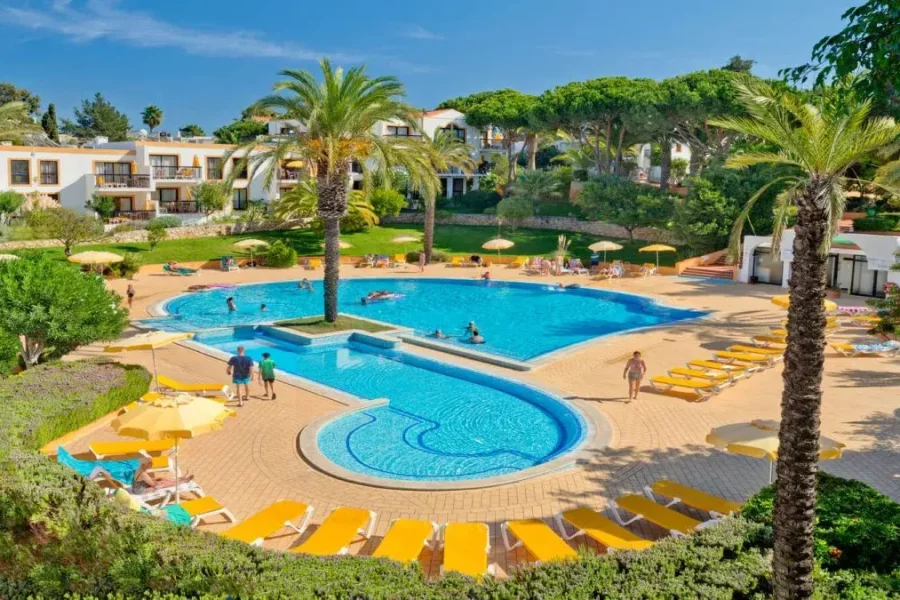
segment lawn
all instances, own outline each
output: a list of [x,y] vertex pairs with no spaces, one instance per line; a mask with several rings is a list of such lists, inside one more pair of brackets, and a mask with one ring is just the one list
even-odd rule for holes
[[[251,233],[238,236],[227,236],[161,241],[152,252],[146,243],[100,244],[78,246],[75,251],[100,250],[118,253],[132,252],[138,254],[142,264],[159,264],[171,261],[195,261],[214,260],[226,255],[247,255],[233,247],[235,241],[252,237],[272,242],[279,239],[291,246],[301,255],[321,255],[323,251],[321,233],[310,229]],[[395,225],[388,227],[374,227],[365,232],[344,235],[341,239],[353,246],[342,251],[343,255],[392,254],[419,249],[419,244],[392,244],[391,239],[400,235],[421,234],[422,228],[418,225]],[[497,235],[497,229],[493,227],[450,225],[437,225],[435,233],[435,250],[460,255],[495,254],[481,249],[482,244]],[[506,230],[501,232],[502,237],[513,241],[516,245],[500,254],[516,256],[548,255],[556,249],[559,232],[547,230],[519,229],[514,231]],[[651,262],[655,260],[655,254],[641,254],[637,250],[650,242],[617,240],[624,250],[609,254],[609,259],[618,259],[634,263]],[[602,238],[597,236],[573,233],[566,233],[571,242],[570,252],[586,261],[591,254],[586,247]],[[660,254],[660,265],[670,266],[687,255],[680,249],[678,253]],[[42,251],[54,253],[61,261],[64,253],[60,247]]]
[[367,320],[360,319],[340,314],[334,323],[326,322],[322,316],[309,317],[278,322],[275,325],[308,334],[320,334],[331,333],[355,329],[363,331],[375,333],[389,330],[391,328],[374,323]]

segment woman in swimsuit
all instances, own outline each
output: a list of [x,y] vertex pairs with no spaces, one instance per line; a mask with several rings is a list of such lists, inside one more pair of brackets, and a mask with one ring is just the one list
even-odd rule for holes
[[629,404],[632,399],[637,399],[640,388],[641,381],[646,371],[646,363],[642,360],[640,352],[635,351],[632,357],[626,364],[623,374],[623,379],[627,379],[629,386]]

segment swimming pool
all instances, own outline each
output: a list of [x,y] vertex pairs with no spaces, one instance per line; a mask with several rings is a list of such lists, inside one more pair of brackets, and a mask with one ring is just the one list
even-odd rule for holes
[[[706,313],[664,306],[646,297],[603,290],[583,288],[560,291],[547,284],[441,279],[346,279],[340,282],[339,312],[382,321],[412,329],[417,336],[425,337],[437,329],[454,336],[446,342],[521,361],[531,360],[553,351],[593,338],[656,325],[696,318]],[[146,324],[163,329],[189,331],[254,324],[322,314],[323,296],[321,281],[315,281],[313,293],[297,289],[296,281],[248,285],[205,291],[173,298],[164,308],[177,318],[151,320]],[[372,290],[385,290],[399,294],[402,298],[363,305],[359,300]],[[463,340],[464,329],[469,320],[476,323],[487,343],[474,346]],[[225,304],[229,295],[235,298],[237,310],[230,313]],[[263,303],[268,307],[264,313],[260,308]]]
[[318,450],[331,462],[354,473],[385,479],[439,482],[479,479],[513,473],[551,461],[573,450],[585,437],[586,426],[581,416],[556,397],[525,384],[428,359],[397,350],[343,338],[331,343],[302,345],[244,328],[225,334],[201,334],[195,341],[232,354],[240,344],[256,362],[264,351],[270,353],[281,370],[368,400],[387,398],[390,403],[342,415],[322,426],[317,436]]

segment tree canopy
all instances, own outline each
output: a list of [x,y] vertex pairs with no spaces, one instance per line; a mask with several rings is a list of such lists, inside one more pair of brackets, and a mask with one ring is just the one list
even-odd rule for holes
[[574,203],[582,208],[587,217],[615,224],[624,228],[632,240],[634,230],[640,227],[657,227],[666,225],[671,216],[674,204],[672,197],[652,187],[632,182],[625,178],[615,175],[602,175],[588,182]]
[[78,244],[98,239],[104,236],[104,228],[102,222],[90,215],[82,213],[66,208],[54,208],[34,211],[28,213],[27,221],[36,237],[44,239],[52,239],[60,241],[63,245],[66,256],[70,255],[73,247]]
[[40,97],[23,88],[17,88],[14,84],[7,82],[0,82],[0,105],[12,102],[21,102],[25,103],[28,114],[36,116],[39,114],[40,106]]
[[124,141],[130,128],[129,118],[119,111],[98,92],[93,99],[86,99],[82,101],[81,106],[74,109],[74,120],[62,119],[62,131],[80,138],[86,139],[98,136],[106,136],[111,141]]
[[871,98],[877,111],[900,117],[900,33],[898,4],[896,0],[868,0],[864,4],[849,9],[841,16],[847,23],[846,27],[837,34],[824,37],[813,48],[810,62],[796,67],[782,70],[781,74],[794,83],[805,83],[811,79],[818,88],[856,74],[853,84],[861,93],[862,97]]
[[196,124],[191,123],[178,129],[183,137],[196,137],[205,135],[203,128]]
[[437,107],[439,109],[454,109],[466,114],[474,106],[483,102],[499,94],[512,94],[519,93],[514,90],[506,88],[506,89],[479,92],[464,96],[453,98],[440,103]]
[[55,106],[52,102],[48,106],[47,111],[42,115],[41,122],[42,129],[49,139],[55,141],[59,141],[58,123]]
[[120,305],[120,296],[106,289],[103,279],[85,274],[67,264],[55,261],[45,253],[0,263],[0,330],[20,338],[25,366],[35,365],[44,354],[61,355],[79,346],[101,340],[112,340],[122,332],[128,323],[128,311]]
[[254,140],[258,135],[263,135],[267,132],[267,128],[265,124],[256,121],[248,120],[237,120],[229,124],[216,129],[213,133],[218,143],[229,144],[241,144],[249,140]]
[[142,112],[142,122],[147,125],[150,131],[151,132],[162,124],[163,120],[163,112],[161,108],[155,105],[148,105]]

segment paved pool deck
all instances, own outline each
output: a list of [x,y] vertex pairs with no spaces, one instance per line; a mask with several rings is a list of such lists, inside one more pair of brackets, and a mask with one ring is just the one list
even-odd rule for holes
[[[595,340],[556,355],[525,373],[409,345],[407,350],[552,389],[595,406],[612,428],[609,448],[588,454],[575,468],[508,485],[466,491],[409,491],[370,487],[333,478],[311,467],[297,452],[297,437],[304,425],[341,409],[343,405],[309,389],[280,384],[277,402],[262,400],[260,387],[254,384],[254,396],[223,429],[182,443],[181,464],[209,494],[221,501],[241,520],[278,499],[296,499],[316,506],[310,532],[337,506],[357,506],[379,512],[374,540],[353,545],[351,554],[370,554],[394,517],[412,517],[437,521],[480,521],[490,525],[492,558],[501,573],[530,560],[525,550],[505,551],[499,525],[507,519],[546,518],[580,504],[603,510],[609,498],[635,491],[664,476],[734,500],[744,500],[767,482],[768,463],[718,452],[703,441],[714,426],[760,418],[778,419],[782,383],[780,366],[757,374],[701,404],[644,390],[638,400],[627,405],[627,389],[622,377],[624,363],[634,350],[642,351],[651,375],[661,374],[694,358],[706,358],[732,344],[740,343],[778,323],[786,313],[768,301],[783,289],[766,285],[723,284],[670,276],[595,282],[584,276],[565,276],[549,279],[645,295],[674,306],[714,311],[705,319]],[[827,353],[822,421],[823,433],[848,444],[842,460],[821,463],[824,471],[861,480],[900,502],[900,359],[846,358]],[[322,271],[253,269],[230,273],[205,271],[198,277],[165,276],[159,267],[144,267],[133,282],[137,292],[132,318],[147,318],[147,308],[198,283],[245,283],[322,277]],[[184,381],[227,381],[224,362],[185,347],[173,346],[156,352],[160,372]],[[478,277],[482,271],[434,265],[421,274],[417,268],[371,270],[342,266],[341,277]],[[70,450],[85,450],[89,441],[117,439],[110,427],[103,425],[70,443]],[[267,548],[285,550],[301,541],[297,534],[287,530],[264,543]],[[834,337],[835,341],[871,341],[862,328],[844,327]],[[494,279],[535,281],[517,269],[493,267]],[[420,559],[425,571],[437,575],[442,553],[426,550]],[[150,353],[113,355],[116,360],[150,366]],[[652,526],[634,524],[633,529],[652,540],[665,534]],[[102,345],[81,349],[75,357],[98,356]],[[200,526],[201,530],[220,531],[228,525],[211,521]],[[122,294],[128,282],[112,280],[110,287]],[[845,297],[839,304],[860,306],[862,299]]]

